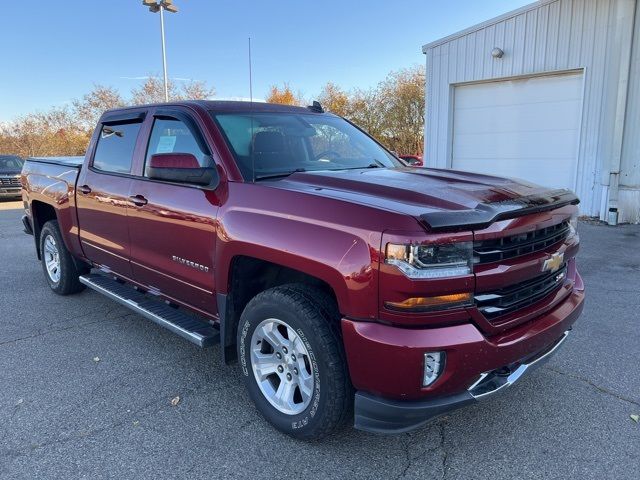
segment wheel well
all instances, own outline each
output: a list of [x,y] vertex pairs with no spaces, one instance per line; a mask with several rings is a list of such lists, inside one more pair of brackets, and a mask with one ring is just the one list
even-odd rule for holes
[[286,267],[270,262],[246,256],[238,256],[233,259],[229,276],[229,287],[224,314],[223,345],[225,362],[229,363],[237,358],[235,349],[237,328],[241,314],[250,300],[262,291],[281,285],[296,283],[314,287],[326,292],[337,305],[335,291],[324,281],[300,271]]
[[41,259],[40,244],[40,233],[43,226],[48,221],[57,219],[57,215],[54,207],[46,203],[38,201],[33,201],[31,204],[31,212],[33,224],[34,238],[35,240],[38,259]]

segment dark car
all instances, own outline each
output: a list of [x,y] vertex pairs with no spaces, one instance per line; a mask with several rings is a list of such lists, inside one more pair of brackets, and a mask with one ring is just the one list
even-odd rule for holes
[[[25,230],[34,235],[36,251],[51,290],[64,296],[89,287],[203,348],[220,342],[224,362],[238,362],[250,396],[261,413],[279,429],[300,439],[322,438],[353,417],[355,427],[372,432],[406,432],[446,412],[501,393],[556,352],[581,313],[585,294],[583,282],[576,268],[578,199],[570,191],[549,189],[502,178],[448,170],[409,167],[352,124],[315,106],[309,108],[244,102],[197,102],[140,106],[106,112],[98,123],[85,158],[28,159],[22,173]],[[80,302],[69,302],[70,315]]]
[[21,189],[20,176],[24,162],[20,157],[13,155],[0,155],[0,199],[7,198],[20,198],[21,194]]

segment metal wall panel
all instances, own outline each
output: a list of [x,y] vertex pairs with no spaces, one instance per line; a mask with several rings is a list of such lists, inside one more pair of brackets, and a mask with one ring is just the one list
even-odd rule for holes
[[[461,83],[496,80],[512,77],[523,77],[555,72],[578,70],[584,70],[584,89],[576,190],[582,200],[581,209],[584,214],[600,215],[609,180],[609,162],[614,152],[613,138],[620,78],[621,59],[631,46],[622,44],[626,39],[617,33],[621,22],[633,22],[633,18],[616,18],[621,10],[619,2],[626,2],[625,8],[633,10],[634,0],[542,0],[533,4],[425,46],[424,50],[427,63],[425,157],[427,165],[443,168],[450,167],[451,161],[453,85]],[[635,143],[629,142],[626,147],[637,162],[640,145],[640,106],[640,78],[637,58],[635,64],[636,98],[634,111],[636,126]],[[492,58],[491,51],[496,46],[505,52],[502,58]],[[636,55],[640,55],[640,48],[636,48]]]
[[640,8],[636,8],[636,16],[629,85],[621,165],[620,186],[621,221],[640,223]]

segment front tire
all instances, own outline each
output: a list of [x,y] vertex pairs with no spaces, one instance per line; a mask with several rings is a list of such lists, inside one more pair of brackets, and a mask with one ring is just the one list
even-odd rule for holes
[[241,315],[237,338],[238,356],[249,395],[262,415],[279,430],[294,437],[307,440],[319,439],[333,432],[349,419],[353,398],[342,342],[338,332],[337,309],[326,307],[332,302],[325,293],[320,290],[298,285],[285,285],[266,290],[251,300]]
[[82,291],[86,287],[78,281],[80,275],[88,272],[88,268],[78,269],[71,255],[65,245],[57,221],[52,220],[45,223],[41,230],[40,239],[40,243],[41,261],[45,277],[51,289],[56,293],[60,295],[68,295]]

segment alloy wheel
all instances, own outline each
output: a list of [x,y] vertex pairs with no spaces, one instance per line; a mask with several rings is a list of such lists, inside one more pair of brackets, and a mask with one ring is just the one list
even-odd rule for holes
[[250,357],[252,369],[257,383],[263,395],[278,411],[290,415],[295,415],[304,411],[310,403],[312,398],[315,384],[313,365],[307,349],[301,338],[291,327],[281,320],[271,318],[263,321],[257,326],[252,336]]

